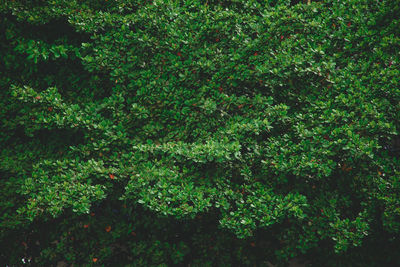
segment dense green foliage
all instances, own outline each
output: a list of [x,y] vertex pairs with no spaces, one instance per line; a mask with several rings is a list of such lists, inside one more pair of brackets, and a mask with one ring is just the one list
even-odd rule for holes
[[267,266],[268,262],[285,265],[292,257],[299,257],[316,266],[392,266],[399,265],[400,193],[400,3],[395,0],[324,1],[298,4],[289,1],[233,0],[228,1],[106,0],[7,0],[0,3],[0,189],[0,261],[13,266],[21,265],[21,259],[38,266],[54,266],[61,261],[73,265],[141,266]]

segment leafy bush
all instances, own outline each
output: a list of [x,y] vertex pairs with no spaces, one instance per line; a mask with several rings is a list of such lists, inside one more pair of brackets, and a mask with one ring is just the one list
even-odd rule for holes
[[248,1],[88,0],[76,1],[14,0],[0,4],[0,72],[0,129],[1,218],[0,223],[1,261],[10,265],[32,265],[49,266],[59,264],[121,266],[266,266],[270,263],[285,265],[291,258],[298,257],[315,266],[391,266],[400,264],[398,252],[400,224],[400,38],[400,4],[389,0],[342,1],[330,0],[308,3],[284,1]]

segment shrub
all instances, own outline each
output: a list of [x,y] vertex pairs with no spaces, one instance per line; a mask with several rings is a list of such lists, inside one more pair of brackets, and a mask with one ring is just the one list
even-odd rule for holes
[[207,1],[129,0],[35,1],[13,0],[0,4],[0,50],[1,66],[0,131],[1,218],[0,223],[1,261],[11,265],[24,264],[48,266],[62,262],[75,265],[136,266],[267,266],[268,262],[284,265],[293,257],[299,257],[316,266],[388,266],[400,263],[397,251],[400,226],[400,139],[399,135],[400,99],[400,7],[395,0],[340,1],[328,0],[308,4],[285,1]]

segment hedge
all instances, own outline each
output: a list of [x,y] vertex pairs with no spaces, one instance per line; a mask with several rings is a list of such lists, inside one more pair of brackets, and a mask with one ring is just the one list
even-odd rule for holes
[[55,266],[59,264],[86,266],[265,266],[272,263],[284,266],[293,258],[303,259],[309,266],[399,266],[400,197],[400,3],[395,0],[304,1],[134,0],[11,0],[0,2],[0,200],[0,262],[10,266]]

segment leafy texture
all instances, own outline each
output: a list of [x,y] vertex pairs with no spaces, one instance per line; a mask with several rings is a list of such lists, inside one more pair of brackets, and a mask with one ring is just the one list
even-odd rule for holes
[[102,264],[106,266],[266,266],[270,263],[286,264],[293,257],[303,258],[312,266],[392,266],[400,264],[398,253],[400,222],[400,21],[400,5],[395,1],[324,1],[305,3],[293,1],[176,1],[160,0],[34,1],[14,0],[0,3],[0,175],[0,221],[1,261],[11,265],[28,264],[50,266],[62,262],[75,265]]

